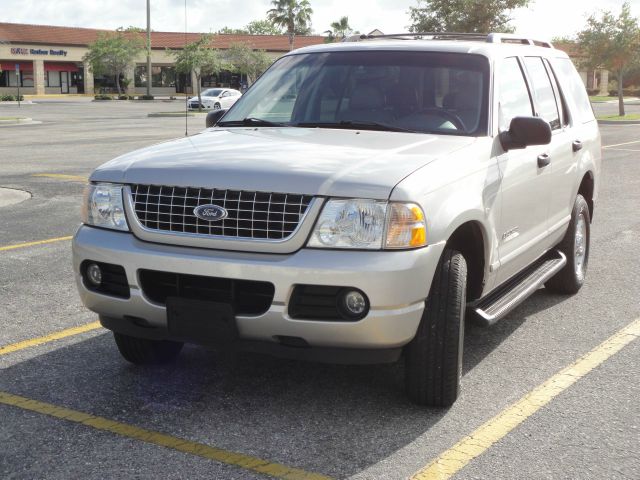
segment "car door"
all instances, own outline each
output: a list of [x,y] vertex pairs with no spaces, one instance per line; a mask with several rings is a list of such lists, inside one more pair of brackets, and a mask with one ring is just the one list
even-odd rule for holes
[[[498,243],[498,265],[492,265],[493,270],[497,268],[496,284],[502,283],[529,265],[545,252],[545,241],[547,237],[551,172],[544,163],[545,155],[549,155],[549,146],[532,146],[522,149],[513,149],[506,152],[502,149],[498,141],[496,146],[498,167],[501,175],[500,204],[501,212],[497,224],[496,239]],[[494,96],[497,100],[498,126],[500,132],[508,131],[511,119],[517,116],[535,116],[533,91],[531,90],[520,58],[514,56],[505,58],[496,66]]]
[[549,212],[548,238],[545,243],[546,248],[554,247],[569,221],[573,200],[569,200],[575,185],[575,178],[576,172],[574,154],[572,146],[574,133],[569,123],[567,113],[562,101],[557,83],[548,61],[538,56],[526,56],[523,61],[534,93],[537,114],[548,122],[552,129],[552,139],[548,149],[548,164],[546,168],[550,171]]
[[231,99],[230,92],[225,90],[220,96],[220,101],[222,108],[229,108],[231,105]]

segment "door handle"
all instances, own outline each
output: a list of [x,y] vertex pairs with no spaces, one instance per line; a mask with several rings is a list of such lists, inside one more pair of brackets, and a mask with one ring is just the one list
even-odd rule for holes
[[583,145],[581,141],[579,140],[575,140],[572,144],[573,151],[574,153],[577,152],[583,148]]
[[538,167],[541,168],[545,167],[549,165],[551,161],[551,158],[549,154],[545,153],[540,155],[537,158]]

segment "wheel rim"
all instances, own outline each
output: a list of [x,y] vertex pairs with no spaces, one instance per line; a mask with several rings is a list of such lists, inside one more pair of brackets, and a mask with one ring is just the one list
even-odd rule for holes
[[218,104],[215,104],[213,108],[216,110],[220,109],[222,107]]
[[587,227],[585,218],[583,214],[580,214],[576,225],[574,245],[574,262],[576,275],[579,280],[583,280],[585,272],[585,268],[587,251]]

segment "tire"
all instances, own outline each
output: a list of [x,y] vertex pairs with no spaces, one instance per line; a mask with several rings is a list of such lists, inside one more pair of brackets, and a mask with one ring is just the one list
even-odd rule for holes
[[464,334],[464,321],[466,306],[467,265],[462,254],[454,250],[446,249],[437,268],[419,327],[415,337],[407,346],[405,352],[405,385],[407,394],[411,401],[417,404],[435,407],[450,407],[459,396],[462,371],[463,344]]
[[221,104],[217,102],[216,102],[213,107],[214,110],[218,110],[221,109]]
[[545,288],[551,292],[563,294],[576,294],[583,285],[588,265],[590,244],[590,213],[586,200],[579,194],[576,198],[572,212],[570,224],[563,240],[556,248],[567,257],[567,264],[553,277],[545,283]]
[[183,347],[183,343],[169,341],[151,340],[134,337],[114,332],[114,336],[116,344],[122,356],[128,361],[134,364],[141,365],[163,364],[173,361],[178,355]]

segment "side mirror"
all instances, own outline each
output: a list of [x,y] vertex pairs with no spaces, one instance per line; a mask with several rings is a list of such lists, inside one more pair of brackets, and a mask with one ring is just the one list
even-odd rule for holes
[[503,149],[506,151],[514,149],[522,149],[532,145],[545,145],[551,143],[551,128],[548,122],[539,117],[514,117],[511,122],[509,130],[500,134],[500,139]]
[[217,123],[224,115],[228,110],[229,109],[219,109],[217,110],[213,110],[208,113],[206,117],[206,127],[209,128],[215,126]]

